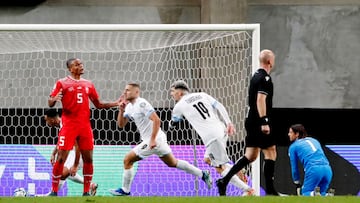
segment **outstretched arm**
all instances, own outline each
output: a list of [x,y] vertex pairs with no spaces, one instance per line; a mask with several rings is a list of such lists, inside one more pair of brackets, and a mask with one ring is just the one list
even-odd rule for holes
[[106,102],[108,103],[102,102],[98,99],[95,99],[91,101],[93,102],[93,103],[96,108],[101,109],[106,109],[118,106],[120,101],[119,99],[113,102]]
[[171,120],[169,122],[169,129],[171,129],[171,130],[179,127],[179,123],[183,120],[182,116],[179,116],[175,115],[174,111],[174,109],[172,113]]

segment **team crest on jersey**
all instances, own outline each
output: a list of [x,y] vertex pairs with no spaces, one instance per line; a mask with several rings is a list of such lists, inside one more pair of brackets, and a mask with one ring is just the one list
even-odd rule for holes
[[268,76],[266,76],[265,79],[267,81],[269,81],[270,77]]
[[145,108],[146,104],[147,103],[143,102],[138,105],[143,108],[144,106]]
[[89,92],[89,88],[87,87],[86,86],[85,90],[88,95]]
[[74,87],[71,87],[67,90],[71,92],[74,91]]

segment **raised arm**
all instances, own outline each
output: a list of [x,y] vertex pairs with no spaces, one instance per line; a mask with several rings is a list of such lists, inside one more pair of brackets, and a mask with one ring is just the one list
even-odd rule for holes
[[93,103],[96,108],[101,109],[106,109],[118,106],[119,104],[119,100],[117,100],[113,102],[102,102],[98,99],[95,99],[91,101],[93,102]]
[[119,107],[119,112],[117,118],[117,123],[120,128],[122,128],[127,124],[128,120],[126,117],[124,117],[125,108],[127,104],[128,103],[124,100],[120,100]]

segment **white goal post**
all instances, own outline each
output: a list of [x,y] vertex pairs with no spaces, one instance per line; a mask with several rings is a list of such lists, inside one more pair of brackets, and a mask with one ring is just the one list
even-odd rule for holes
[[[244,121],[247,110],[247,93],[249,81],[253,73],[259,66],[258,58],[260,50],[260,24],[254,24],[40,24],[0,24],[0,121],[4,124],[1,129],[0,144],[4,144],[0,150],[23,150],[28,145],[42,156],[50,157],[50,152],[56,141],[57,130],[49,128],[43,120],[43,114],[47,106],[47,98],[56,80],[69,74],[65,66],[66,60],[73,57],[82,59],[85,70],[84,78],[91,80],[100,94],[101,100],[112,101],[118,98],[128,82],[138,82],[142,90],[141,95],[155,107],[162,120],[162,128],[166,132],[175,156],[180,159],[185,159],[203,169],[210,169],[214,180],[220,177],[213,169],[202,163],[204,148],[200,139],[186,122],[178,130],[169,130],[167,125],[174,102],[169,95],[170,84],[177,79],[182,79],[188,82],[193,92],[204,91],[218,99],[228,110],[238,132],[228,140],[229,156],[234,162],[244,154]],[[106,110],[91,109],[95,143],[94,160],[94,179],[101,183],[98,194],[108,196],[107,189],[121,186],[122,160],[125,153],[140,140],[133,123],[123,129],[118,128],[116,122],[117,108]],[[156,195],[167,196],[218,196],[216,185],[211,190],[207,190],[201,181],[175,169],[168,169],[154,157],[136,166],[138,179],[134,181],[132,194],[140,196]],[[39,189],[45,179],[40,180],[23,177],[21,184],[16,186],[18,179],[7,179],[0,187],[0,196],[7,195],[8,188],[25,187],[33,193],[46,192],[46,188]],[[253,188],[260,193],[260,164],[258,158],[247,170]],[[9,173],[11,177],[25,168],[37,160],[24,152],[25,166],[18,162]],[[71,191],[83,186],[72,186],[69,180],[66,195],[76,195]],[[241,195],[236,188],[229,187],[229,195]],[[52,166],[45,163],[41,166],[48,169],[42,173],[48,173]],[[61,111],[61,104],[54,106]],[[4,158],[1,163],[8,163]]]

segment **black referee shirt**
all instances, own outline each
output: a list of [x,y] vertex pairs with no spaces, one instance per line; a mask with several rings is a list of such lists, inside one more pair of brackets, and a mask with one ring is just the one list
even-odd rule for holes
[[266,116],[270,117],[271,112],[272,108],[273,90],[273,85],[272,80],[270,76],[264,69],[260,68],[254,74],[250,82],[248,102],[249,107],[250,107],[249,111],[248,118],[252,120],[253,119],[258,120],[259,118],[259,114],[257,108],[257,94],[260,93],[265,94],[267,95],[266,100],[266,111],[267,115]]

